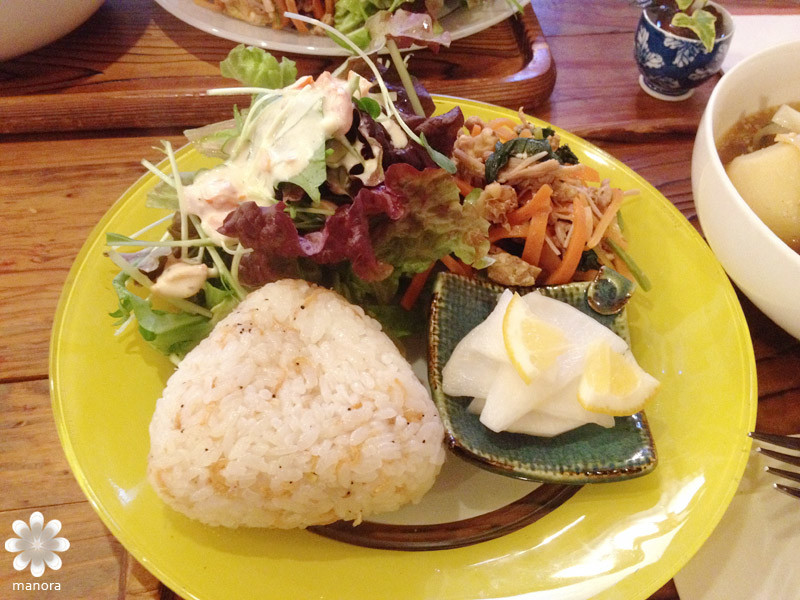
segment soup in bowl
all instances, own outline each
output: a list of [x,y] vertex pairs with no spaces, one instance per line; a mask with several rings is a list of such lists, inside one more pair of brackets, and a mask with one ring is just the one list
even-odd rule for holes
[[[792,218],[791,210],[782,212],[784,206],[793,206],[783,197],[766,203],[766,209],[753,202],[762,217],[748,203],[742,195],[752,195],[741,181],[756,182],[755,188],[773,186],[769,189],[791,188],[792,169],[785,167],[776,168],[773,163],[781,157],[771,156],[762,164],[772,166],[771,174],[746,175],[750,169],[731,168],[730,164],[740,159],[729,156],[726,140],[760,113],[771,119],[778,107],[785,104],[797,108],[800,96],[800,40],[767,49],[742,61],[722,77],[712,93],[699,127],[692,156],[692,186],[699,219],[706,239],[730,277],[747,297],[770,318],[794,336],[800,338],[800,254],[790,246],[793,238],[783,228]],[[770,146],[776,142],[769,134],[762,142]],[[754,123],[751,137],[765,125]],[[735,154],[746,158],[755,147]],[[762,196],[769,197],[774,195],[769,191]],[[742,189],[740,193],[731,176]],[[770,208],[777,214],[768,215]]]
[[[748,115],[739,120],[717,143],[717,148],[727,174],[737,191],[762,221],[788,245],[800,253],[800,111],[788,103]],[[800,107],[800,101],[794,105]]]

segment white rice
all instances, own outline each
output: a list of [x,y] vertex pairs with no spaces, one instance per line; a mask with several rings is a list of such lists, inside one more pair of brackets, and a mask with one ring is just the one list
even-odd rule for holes
[[290,528],[324,524],[341,519],[359,522],[368,515],[396,510],[404,504],[419,501],[432,484],[444,460],[443,429],[430,395],[377,322],[335,293],[299,280],[282,280],[252,293],[186,356],[168,382],[150,424],[151,449],[147,476],[158,494],[168,505],[192,518],[214,525]]

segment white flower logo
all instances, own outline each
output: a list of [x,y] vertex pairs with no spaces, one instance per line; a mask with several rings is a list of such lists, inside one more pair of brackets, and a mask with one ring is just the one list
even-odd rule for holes
[[39,578],[45,571],[45,564],[53,570],[58,570],[62,565],[61,557],[54,553],[66,551],[70,546],[69,542],[66,538],[54,536],[61,530],[61,523],[57,520],[52,520],[44,524],[44,518],[41,512],[35,511],[30,518],[30,526],[22,520],[16,520],[12,525],[12,529],[20,538],[8,538],[5,543],[5,549],[9,552],[18,553],[13,562],[13,567],[20,572],[30,564],[31,575]]

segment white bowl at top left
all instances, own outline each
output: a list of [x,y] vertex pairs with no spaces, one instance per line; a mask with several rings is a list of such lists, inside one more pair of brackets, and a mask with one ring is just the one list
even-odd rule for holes
[[76,28],[88,19],[102,4],[104,0],[0,0],[0,61],[11,59],[46,45],[62,37]]

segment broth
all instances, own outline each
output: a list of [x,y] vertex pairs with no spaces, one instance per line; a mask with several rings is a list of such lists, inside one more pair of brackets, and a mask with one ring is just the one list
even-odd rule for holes
[[[752,143],[753,136],[762,128],[768,124],[780,105],[776,105],[746,116],[742,118],[719,139],[716,144],[718,153],[722,162],[726,166],[737,156],[751,152],[772,143],[772,136],[764,137],[764,144],[755,148]],[[796,110],[800,110],[800,102],[786,103]]]
[[[717,150],[730,180],[741,196],[763,222],[782,240],[795,251],[800,252],[800,154],[790,141],[775,141],[775,133],[786,130],[773,125],[769,126],[780,106],[776,106],[742,117],[717,143]],[[800,110],[800,102],[788,104],[793,109]]]

